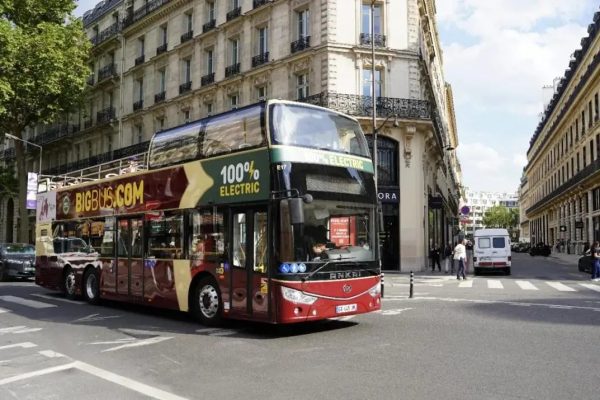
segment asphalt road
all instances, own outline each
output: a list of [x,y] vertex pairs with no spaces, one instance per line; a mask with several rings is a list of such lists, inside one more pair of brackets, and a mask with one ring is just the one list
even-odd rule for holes
[[445,274],[416,274],[415,297],[408,299],[408,275],[387,275],[383,312],[315,324],[280,327],[231,322],[220,328],[205,328],[182,314],[113,303],[91,306],[79,301],[71,302],[30,282],[0,282],[0,399],[241,399],[566,399],[596,399],[600,397],[600,284],[589,281],[589,276],[578,272],[575,265],[564,265],[555,260],[514,254],[513,276],[489,275],[459,281]]

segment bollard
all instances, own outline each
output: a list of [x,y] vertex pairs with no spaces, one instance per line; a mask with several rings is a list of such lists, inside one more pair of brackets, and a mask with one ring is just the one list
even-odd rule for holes
[[382,271],[380,277],[381,293],[381,298],[385,297],[384,296],[384,274]]
[[413,294],[414,280],[414,275],[413,271],[410,271],[410,285],[409,298],[413,298]]

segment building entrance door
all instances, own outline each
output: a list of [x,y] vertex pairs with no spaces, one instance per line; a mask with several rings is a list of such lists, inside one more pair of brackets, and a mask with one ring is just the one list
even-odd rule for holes
[[387,270],[400,270],[399,259],[399,225],[398,204],[386,204],[382,204],[384,225],[380,238],[382,246],[381,251],[382,265],[382,269]]

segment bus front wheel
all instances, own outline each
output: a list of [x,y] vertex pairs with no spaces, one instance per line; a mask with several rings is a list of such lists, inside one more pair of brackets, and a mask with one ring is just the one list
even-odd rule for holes
[[93,305],[98,304],[100,298],[99,287],[99,281],[98,274],[96,270],[90,267],[86,272],[84,276],[84,289],[83,291],[84,297],[88,303]]
[[208,277],[202,279],[195,285],[192,300],[191,309],[194,317],[201,323],[206,326],[213,326],[218,325],[221,321],[223,306],[221,295],[218,285],[213,278]]
[[75,271],[69,267],[67,267],[64,273],[63,280],[64,290],[65,294],[68,299],[74,299],[76,296],[76,280]]

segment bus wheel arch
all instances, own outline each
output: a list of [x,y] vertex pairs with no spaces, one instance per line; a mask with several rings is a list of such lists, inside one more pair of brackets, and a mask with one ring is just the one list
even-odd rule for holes
[[206,326],[215,326],[220,324],[223,312],[223,301],[219,286],[216,279],[209,273],[203,272],[195,276],[190,286],[189,297],[188,299],[190,312],[196,320]]
[[63,288],[65,294],[68,299],[75,299],[77,291],[76,285],[77,287],[76,280],[76,271],[68,264],[63,267],[63,278],[62,282]]
[[84,299],[90,304],[95,305],[99,303],[100,297],[100,279],[99,274],[97,268],[90,264],[86,266],[83,274],[82,291]]

